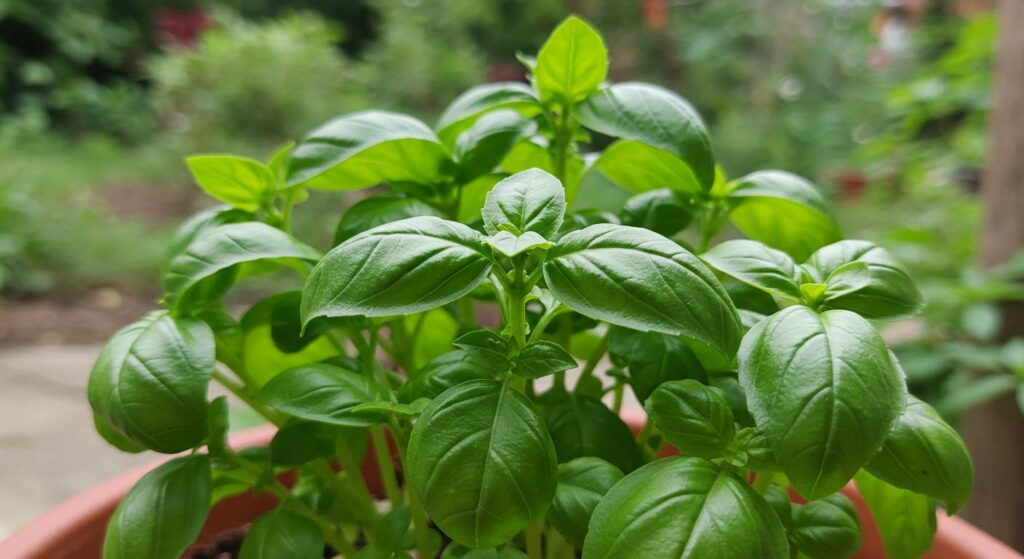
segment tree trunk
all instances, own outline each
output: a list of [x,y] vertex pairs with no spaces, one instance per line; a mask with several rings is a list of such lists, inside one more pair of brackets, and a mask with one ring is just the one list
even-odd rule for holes
[[[1003,0],[1000,6],[993,107],[989,123],[990,152],[983,183],[985,210],[981,243],[981,264],[988,268],[1004,263],[1024,246],[1024,120],[1024,23],[1024,0]],[[1019,550],[1024,550],[1024,416],[1012,396],[1006,396],[971,411],[964,418],[964,431],[975,462],[975,491],[964,516],[981,528]],[[1024,305],[1017,303],[1003,307],[1004,324],[1002,333],[1004,338],[1024,335]]]

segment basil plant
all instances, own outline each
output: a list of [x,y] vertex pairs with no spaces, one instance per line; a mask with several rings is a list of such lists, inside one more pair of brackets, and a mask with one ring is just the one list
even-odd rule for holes
[[[784,171],[762,171],[729,180],[718,167],[705,125],[689,103],[671,91],[645,83],[608,83],[606,48],[598,32],[574,16],[558,26],[535,57],[521,56],[532,82],[476,86],[452,101],[433,128],[409,116],[376,110],[340,116],[265,162],[228,155],[198,155],[187,160],[198,186],[225,205],[202,212],[183,224],[162,276],[163,308],[118,331],[101,352],[91,375],[87,393],[99,434],[119,449],[176,455],[141,479],[115,511],[103,545],[105,558],[179,558],[197,538],[212,504],[245,491],[273,495],[279,505],[254,521],[240,551],[243,558],[317,558],[327,553],[360,558],[839,558],[854,554],[862,541],[858,515],[843,491],[853,480],[879,526],[890,557],[916,557],[930,547],[938,503],[952,513],[969,498],[972,464],[960,437],[926,404],[907,394],[903,372],[873,322],[912,315],[923,305],[919,291],[891,253],[867,241],[841,240],[832,213],[815,185]],[[292,211],[312,190],[349,191],[374,188],[339,217],[332,247],[325,253],[290,233]],[[234,448],[227,443],[228,401],[207,396],[214,380],[278,428],[268,447]],[[242,278],[278,269],[304,276],[304,288],[267,296],[236,317],[220,300]],[[600,179],[632,193],[619,213],[572,211],[583,184]],[[639,399],[648,417],[638,436],[617,414],[627,397]],[[713,244],[728,222],[746,238]]]

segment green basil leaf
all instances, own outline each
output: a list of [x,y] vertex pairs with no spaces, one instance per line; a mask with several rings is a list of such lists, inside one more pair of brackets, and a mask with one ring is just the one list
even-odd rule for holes
[[286,557],[290,559],[321,559],[324,554],[325,541],[319,526],[310,519],[302,515],[283,508],[277,508],[260,515],[253,523],[243,542],[238,559],[278,559]]
[[674,242],[645,229],[607,224],[600,224],[567,234],[548,252],[543,271],[547,286],[558,299],[581,314],[627,328],[681,336],[705,346],[728,360],[732,359],[741,337],[741,328],[736,310],[721,284],[700,260]]
[[538,52],[536,63],[533,73],[533,80],[542,100],[546,102],[556,101],[566,107],[586,98],[598,88],[607,75],[608,59],[607,49],[599,33],[579,17],[571,16],[558,25]]
[[826,294],[827,305],[831,308],[841,308],[854,311],[868,318],[885,318],[910,316],[920,311],[924,304],[923,297],[906,270],[888,251],[868,241],[846,240],[824,246],[812,255],[804,266],[814,281],[831,285],[838,281],[835,275],[849,269],[850,263],[862,263],[867,266],[867,279],[861,281],[860,286],[853,289],[847,288],[841,292],[833,287],[831,296]]
[[544,340],[527,344],[520,352],[516,360],[514,371],[517,375],[534,379],[575,368],[578,364],[569,352],[556,343]]
[[[317,458],[334,457],[335,443],[340,429],[332,425],[316,422],[297,419],[291,419],[276,432],[270,444],[270,457],[273,464],[283,466],[296,466]],[[363,432],[352,428],[351,434],[346,433],[346,441]]]
[[[741,467],[745,467],[760,472],[773,472],[781,470],[777,460],[772,452],[766,436],[755,427],[745,427],[737,432],[734,441],[734,447],[727,460]],[[734,404],[733,412],[735,415],[736,409]]]
[[863,262],[849,262],[834,270],[825,280],[826,289],[822,294],[822,301],[826,302],[842,298],[867,286],[871,281],[869,266]]
[[358,234],[378,226],[411,217],[424,216],[444,217],[441,212],[429,204],[416,198],[385,195],[367,197],[349,208],[339,222],[335,231],[333,245],[336,246]]
[[789,480],[802,495],[812,500],[836,492],[876,453],[895,424],[905,403],[906,391],[903,377],[886,345],[870,323],[850,311],[834,310],[818,314],[805,306],[791,306],[761,322],[746,334],[739,355],[739,376],[751,411]]
[[464,223],[473,223],[482,219],[482,209],[486,201],[486,197],[496,184],[505,178],[504,174],[495,173],[482,176],[466,184],[461,186],[461,197],[459,201],[458,220]]
[[421,414],[429,404],[431,400],[427,398],[420,398],[409,403],[400,403],[389,401],[380,401],[366,402],[355,406],[352,410],[356,413],[372,413],[386,416],[390,414],[395,414],[401,416],[416,416]]
[[619,215],[622,223],[626,225],[645,228],[666,236],[671,236],[685,229],[692,221],[696,212],[696,206],[671,189],[663,188],[635,195],[628,199]]
[[275,187],[276,178],[272,170],[260,162],[249,158],[230,155],[197,155],[186,158],[186,162],[197,184],[211,197],[247,212],[253,212],[261,208],[268,192]]
[[529,399],[497,381],[480,380],[463,383],[450,389],[437,398],[414,425],[408,447],[409,481],[418,493],[427,512],[445,534],[457,542],[474,547],[494,547],[509,540],[530,523],[543,516],[554,496],[556,485],[556,459],[553,445],[540,417]]
[[487,363],[489,369],[500,372],[507,371],[511,366],[510,354],[512,346],[508,339],[493,331],[484,329],[469,332],[456,339],[453,343],[456,347]]
[[609,353],[613,362],[619,366],[627,368],[629,383],[639,402],[645,402],[652,392],[665,381],[690,378],[705,382],[709,379],[697,356],[678,338],[658,333],[637,331],[614,326],[609,332]]
[[606,460],[625,472],[630,472],[643,465],[644,459],[629,427],[599,399],[581,394],[567,394],[562,398],[544,409],[544,419],[556,449],[559,464],[584,456],[592,456]]
[[604,150],[591,165],[587,172],[597,172],[604,176],[608,181],[629,192],[640,193],[664,189],[686,195],[691,195],[701,192],[702,186],[688,165],[670,152],[638,141],[626,140],[619,140]]
[[520,82],[497,82],[473,87],[458,96],[441,114],[436,127],[438,136],[448,145],[452,145],[460,133],[470,127],[482,115],[492,110],[504,108],[514,109],[525,116],[531,116],[539,112],[541,107],[532,88]]
[[492,172],[519,141],[534,135],[537,129],[536,123],[511,109],[498,109],[481,116],[469,129],[459,135],[455,145],[454,157],[459,169],[459,180],[464,183]]
[[289,186],[305,185],[310,188],[329,190],[346,190],[366,188],[385,182],[406,182],[430,186],[443,180],[445,168],[451,163],[446,149],[427,125],[410,116],[385,111],[365,111],[337,118],[310,133],[295,149],[289,164]]
[[413,314],[441,306],[467,295],[487,277],[492,265],[488,249],[477,232],[462,224],[428,216],[409,218],[380,226],[355,236],[332,250],[314,268],[306,283],[302,303],[303,324],[307,325],[316,317],[368,316],[373,317]]
[[872,475],[897,487],[924,494],[944,502],[949,513],[954,514],[969,498],[973,484],[973,468],[970,456],[963,441],[954,429],[946,423],[932,407],[909,394],[907,405],[895,427],[888,435],[881,450],[865,467]]
[[936,529],[935,503],[930,497],[892,486],[862,470],[855,477],[856,485],[868,508],[880,533],[888,559],[917,559],[932,547],[933,539]]
[[711,387],[694,380],[667,381],[657,388],[646,401],[645,408],[650,419],[669,442],[676,446],[683,454],[709,458],[719,458],[727,453],[736,433],[730,402],[725,393],[717,388]]
[[470,548],[454,542],[451,542],[445,549],[440,559],[527,559],[528,555],[510,546],[507,546],[500,550],[492,549],[478,549]]
[[174,317],[163,311],[157,311],[115,333],[101,351],[91,372],[87,392],[91,407],[110,427],[134,443],[159,452],[174,453],[190,449],[200,444],[207,434],[207,390],[215,364],[215,344],[212,332],[202,320],[186,317]]
[[208,283],[203,280],[216,281],[218,275],[241,264],[269,261],[291,266],[304,266],[303,262],[315,262],[321,257],[320,253],[287,233],[266,224],[255,222],[222,225],[206,232],[191,243],[186,250],[173,259],[162,279],[162,287],[165,293],[165,301],[169,307],[177,309],[192,302],[200,297],[190,297],[190,291],[201,289],[200,283]]
[[[294,310],[295,301],[302,298],[300,293],[293,291],[270,296],[258,302],[243,315],[240,322],[241,334],[241,367],[231,367],[234,371],[244,378],[246,383],[257,389],[283,371],[301,365],[318,362],[338,355],[338,349],[333,343],[320,329],[311,327],[308,335],[299,337],[301,348],[293,352],[286,352],[281,349],[281,325],[275,322],[275,315],[280,318],[284,308]],[[296,331],[292,331],[289,337],[293,337]]]
[[200,534],[211,505],[212,488],[210,459],[205,455],[192,455],[168,461],[145,475],[131,489],[118,506],[108,524],[103,549],[103,559],[178,559]]
[[442,354],[428,363],[414,374],[399,390],[399,397],[401,401],[408,403],[421,398],[433,399],[451,387],[471,380],[494,379],[498,373],[503,372],[500,368],[496,368],[494,363],[489,362],[463,350],[456,350]]
[[627,475],[610,490],[594,511],[582,552],[589,559],[627,559],[670,558],[733,559],[743,557],[766,559],[789,559],[790,554],[784,528],[769,504],[746,483],[706,459],[674,457],[655,461]]
[[604,496],[624,475],[618,468],[604,460],[593,457],[581,457],[558,466],[558,482],[555,498],[548,513],[548,518],[554,528],[571,543],[577,546],[582,546],[593,511]]
[[145,447],[138,444],[129,439],[116,430],[104,418],[99,415],[94,413],[93,418],[94,427],[96,431],[107,443],[123,452],[135,454],[145,451]]
[[487,196],[482,213],[485,230],[490,234],[496,234],[501,230],[508,229],[517,234],[533,231],[543,237],[554,238],[562,224],[566,208],[565,192],[557,178],[539,169],[530,169],[511,176],[499,182]]
[[165,274],[167,268],[174,259],[188,248],[194,240],[204,235],[209,231],[221,225],[251,221],[256,218],[253,214],[227,206],[218,205],[196,213],[186,220],[176,231],[165,254],[161,267],[161,277]]
[[808,181],[796,175],[782,171],[759,171],[737,179],[735,188],[728,194],[733,206],[730,216],[731,221],[749,237],[785,252],[798,261],[804,260],[820,247],[839,240],[840,235],[832,213],[818,189]]
[[810,559],[843,559],[856,553],[861,544],[861,530],[856,510],[850,500],[841,494],[837,493],[801,506],[794,506],[791,515],[791,525],[787,527],[791,544]]
[[773,295],[797,301],[801,299],[800,285],[801,277],[798,267],[788,255],[756,241],[744,240],[725,241],[701,255],[701,259],[713,268],[727,275]]
[[508,231],[500,231],[495,234],[484,238],[486,243],[499,253],[507,257],[511,258],[519,254],[536,249],[548,249],[554,244],[539,234],[532,231],[528,231],[518,236]]
[[[643,161],[657,161],[667,172],[665,178],[673,177],[673,183],[652,185],[650,189],[663,187],[691,191],[695,182],[702,191],[709,191],[715,179],[715,158],[705,125],[696,111],[687,101],[673,92],[661,87],[645,83],[631,82],[612,85],[602,89],[574,108],[574,115],[587,128],[611,136],[641,143],[663,151],[663,155],[648,151]],[[678,163],[664,158],[664,154],[677,159]],[[688,168],[688,173],[679,168],[678,162]],[[637,153],[646,150],[633,150]]]
[[257,394],[255,399],[258,403],[266,405],[298,418],[341,426],[352,427],[370,426],[382,422],[379,414],[353,412],[353,408],[362,403],[381,399],[378,387],[365,376],[326,363],[314,363],[296,367],[283,372],[271,379]]

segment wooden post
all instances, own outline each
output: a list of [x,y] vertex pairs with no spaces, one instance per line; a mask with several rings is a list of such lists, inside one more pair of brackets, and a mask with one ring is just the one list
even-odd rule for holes
[[[999,33],[994,81],[994,102],[989,123],[990,152],[983,182],[985,214],[982,230],[980,262],[985,268],[1002,264],[1024,247],[1024,30],[1024,0],[1001,0],[999,11]],[[975,464],[975,491],[964,516],[976,525],[1017,549],[1024,551],[1024,416],[1013,396],[1006,396],[969,412],[964,419],[964,430]],[[1024,303],[1003,307],[1004,327],[1003,338],[1024,335]]]

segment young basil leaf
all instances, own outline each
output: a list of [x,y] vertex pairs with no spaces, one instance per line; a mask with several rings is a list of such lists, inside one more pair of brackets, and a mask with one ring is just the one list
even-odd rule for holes
[[707,347],[727,360],[731,360],[739,344],[741,328],[735,307],[714,275],[697,258],[674,242],[645,229],[605,224],[591,226],[564,236],[548,253],[543,271],[547,286],[558,299],[581,314],[617,325],[643,331],[651,331],[684,337]]
[[336,246],[358,234],[378,226],[411,217],[424,216],[444,217],[441,212],[429,204],[417,198],[381,195],[366,198],[358,202],[348,209],[339,222],[335,231],[333,245]]
[[784,528],[769,504],[746,483],[708,460],[693,457],[685,458],[676,457],[655,461],[633,472],[614,485],[594,511],[583,547],[583,554],[590,559],[626,559],[669,558],[734,559],[740,557],[756,557],[760,559],[789,559],[790,553]]
[[399,399],[403,402],[409,403],[421,398],[428,398],[433,399],[451,387],[471,380],[494,379],[498,373],[503,372],[500,367],[496,368],[495,364],[463,350],[455,350],[442,354],[428,363],[414,374],[399,390]]
[[751,329],[744,338],[739,355],[739,376],[751,411],[789,480],[803,496],[814,499],[836,492],[877,452],[903,409],[906,393],[903,377],[884,342],[869,322],[850,311],[834,310],[818,314],[805,306],[792,306],[781,311]]
[[[637,82],[612,85],[602,89],[574,108],[574,115],[583,125],[592,130],[615,137],[642,143],[664,151],[668,155],[673,156],[689,168],[689,173],[682,173],[675,162],[649,152],[644,160],[661,160],[660,165],[673,171],[665,177],[675,177],[673,184],[652,184],[652,188],[675,188],[690,191],[694,182],[704,191],[710,190],[715,178],[715,158],[706,127],[695,109],[685,100],[673,92],[658,86]],[[691,175],[696,181],[685,180]]]
[[303,293],[302,314],[304,326],[317,317],[367,316],[374,317],[411,314],[432,309],[456,300],[469,293],[487,277],[492,265],[488,249],[477,232],[462,224],[428,216],[409,218],[380,226],[355,236],[332,250],[316,265],[308,279]]
[[874,476],[898,487],[927,495],[945,503],[948,513],[953,514],[966,502],[971,493],[974,474],[970,456],[963,441],[954,429],[946,423],[932,407],[909,394],[907,405],[895,427],[888,435],[882,448],[864,468]]
[[256,222],[247,222],[218,226],[197,238],[170,263],[162,279],[162,286],[165,293],[165,301],[170,308],[177,309],[188,304],[201,301],[201,297],[190,297],[190,291],[199,290],[204,280],[216,281],[218,275],[241,264],[262,261],[270,261],[291,266],[298,266],[305,262],[315,262],[321,257],[319,251],[301,242],[287,233],[265,224]]
[[554,238],[561,226],[566,208],[565,193],[557,178],[539,169],[530,169],[511,176],[499,182],[487,196],[482,213],[485,230],[493,235],[507,228],[517,234],[532,231],[546,238]]
[[298,418],[341,426],[354,427],[365,427],[382,422],[380,414],[354,412],[353,408],[362,403],[380,399],[379,388],[365,376],[332,365],[321,363],[312,363],[284,371],[269,381],[255,397],[255,401],[281,411]]
[[579,17],[569,16],[551,34],[538,53],[535,67],[533,71],[533,80],[542,100],[546,102],[557,102],[567,107],[586,98],[598,88],[607,75],[608,59],[607,49],[599,33]]
[[609,181],[626,191],[640,193],[664,189],[686,195],[692,195],[702,192],[702,186],[688,165],[670,152],[638,141],[626,140],[619,140],[604,150],[588,169],[587,173],[594,172],[600,173]]
[[288,186],[303,185],[313,189],[344,190],[367,188],[383,182],[405,182],[428,185],[440,182],[450,161],[447,151],[430,128],[419,120],[403,114],[381,111],[365,111],[337,118],[310,133],[296,148],[289,163]]
[[438,136],[448,145],[453,145],[455,140],[461,132],[469,128],[482,115],[490,111],[503,108],[513,109],[526,116],[532,116],[541,110],[540,104],[533,90],[528,86],[520,82],[497,82],[473,87],[458,96],[442,113],[436,126]]
[[547,240],[542,236],[532,231],[528,231],[518,236],[508,231],[500,231],[495,234],[484,238],[486,243],[499,253],[507,257],[511,258],[519,254],[536,249],[547,249],[555,244]]
[[716,388],[708,386],[694,380],[667,381],[658,387],[647,400],[645,406],[648,416],[663,435],[684,454],[712,459],[724,456],[728,451],[736,433],[730,402],[724,392]]
[[194,240],[204,235],[209,231],[221,225],[251,221],[256,217],[252,214],[229,206],[219,205],[198,212],[191,216],[176,230],[167,250],[161,265],[161,277],[165,273],[168,266],[180,253],[184,252]]
[[839,240],[840,235],[832,213],[818,189],[805,179],[785,171],[759,171],[737,179],[735,188],[727,194],[733,205],[730,220],[749,237],[785,252],[798,261],[802,261],[820,247]]
[[599,399],[581,394],[568,394],[544,409],[544,421],[556,448],[559,464],[584,456],[592,456],[606,460],[625,472],[630,472],[643,465],[644,459],[629,427]]
[[528,343],[520,352],[516,360],[514,371],[517,375],[534,379],[575,368],[578,364],[569,352],[556,343],[544,340]]
[[508,339],[491,330],[475,330],[462,335],[453,342],[456,347],[487,363],[489,369],[500,372],[507,371],[511,366],[510,354],[512,347]]
[[454,158],[459,169],[458,176],[459,181],[464,183],[492,172],[518,142],[533,135],[537,129],[536,123],[511,109],[498,109],[481,116],[469,129],[459,135],[455,145]]
[[555,494],[557,465],[554,447],[539,415],[529,400],[498,381],[480,380],[463,383],[450,389],[437,398],[414,425],[408,447],[409,481],[418,493],[428,513],[444,533],[456,541],[474,547],[492,547],[502,544],[545,513]]
[[692,221],[695,215],[696,207],[682,196],[671,189],[663,188],[635,195],[628,199],[619,214],[622,224],[632,226],[645,228],[666,236],[671,236],[685,229]]
[[582,547],[593,511],[604,496],[624,475],[618,468],[604,460],[593,457],[581,457],[558,466],[558,482],[555,498],[548,513],[548,518],[554,528],[572,544]]
[[[756,427],[746,427],[739,430],[736,434],[733,446],[727,460],[741,467],[745,467],[760,472],[772,472],[781,470],[777,460],[771,450],[766,436]],[[735,404],[733,410],[735,415]]]
[[91,372],[87,391],[91,408],[110,427],[132,442],[159,452],[174,453],[190,449],[200,444],[207,434],[207,390],[215,364],[215,344],[212,332],[202,320],[186,317],[175,317],[164,311],[157,311],[115,333],[101,351]]
[[267,193],[276,185],[276,178],[272,170],[262,163],[249,158],[231,155],[197,155],[186,158],[186,162],[197,184],[211,197],[247,212],[253,212],[261,208]]
[[862,263],[867,266],[867,279],[860,279],[861,285],[854,289],[848,288],[840,292],[833,287],[831,296],[826,294],[827,305],[831,308],[841,308],[853,311],[868,318],[886,318],[910,316],[920,311],[924,304],[923,297],[906,270],[887,250],[867,241],[845,240],[822,247],[810,257],[804,267],[814,281],[831,285],[839,280],[835,277],[852,263]]
[[654,332],[642,332],[614,326],[609,333],[609,353],[613,362],[619,366],[627,368],[628,374],[628,381],[639,402],[645,402],[653,391],[665,381],[691,378],[703,382],[708,380],[706,372],[693,352],[678,338]]
[[791,524],[786,527],[792,546],[811,559],[841,559],[852,556],[861,546],[861,530],[856,510],[850,500],[841,494],[837,493],[823,499],[799,506],[793,506],[791,517]]
[[252,525],[242,544],[239,559],[277,559],[286,557],[290,559],[319,559],[323,557],[325,544],[324,537],[318,525],[310,519],[300,514],[284,508],[277,508],[260,515]]
[[802,282],[798,267],[788,255],[756,241],[744,240],[725,241],[701,255],[701,259],[713,268],[727,275],[773,295],[796,301],[802,299],[799,286]]
[[134,559],[143,557],[154,559],[178,559],[199,535],[209,511],[212,492],[210,457],[198,454],[174,459],[159,466],[141,478],[119,504],[108,524],[103,546],[103,559]]
[[826,302],[844,297],[866,287],[871,281],[870,272],[867,264],[860,262],[849,262],[834,270],[825,280],[825,290],[821,295],[822,302]]
[[895,487],[862,470],[855,477],[856,485],[870,512],[880,533],[887,556],[892,559],[913,559],[919,557],[931,548],[936,528],[935,503],[930,497]]

